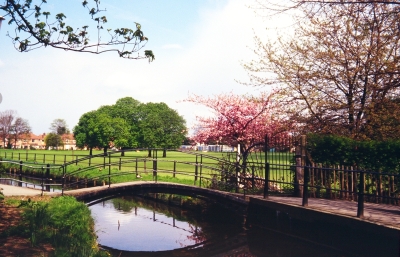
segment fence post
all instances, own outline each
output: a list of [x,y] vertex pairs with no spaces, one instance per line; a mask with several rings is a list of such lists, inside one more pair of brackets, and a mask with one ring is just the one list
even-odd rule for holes
[[199,187],[201,187],[202,177],[202,166],[203,160],[203,156],[201,153],[200,158],[200,173],[199,177],[200,175],[199,180]]
[[[268,149],[268,135],[265,135],[264,148],[264,153],[265,169],[264,186],[264,193],[263,197],[264,199],[268,198],[269,192],[269,180],[270,166],[268,162],[268,155],[267,157]],[[253,178],[254,180],[254,175]]]
[[135,163],[135,170],[136,178],[140,177],[137,175],[139,175],[138,172],[138,159],[136,156]]
[[[20,161],[19,174],[19,180],[22,181],[22,163],[24,162]],[[22,182],[18,182],[18,186],[22,187]]]
[[307,207],[308,205],[308,190],[309,172],[309,168],[303,166],[304,174],[303,190],[302,205],[303,207]]
[[156,157],[153,156],[153,178],[157,184],[157,161]]
[[364,189],[365,179],[365,175],[364,171],[360,171],[360,181],[358,191],[358,200],[357,217],[359,218],[363,218],[364,216]]
[[175,179],[176,173],[176,160],[174,160],[173,171],[173,176]]
[[55,164],[55,153],[53,156],[53,164]]
[[20,155],[20,153],[18,153],[18,160],[21,160]]
[[[109,159],[109,163],[108,168],[109,172],[108,181],[109,187],[110,189],[111,183],[111,154],[108,154]],[[104,157],[104,166],[105,164],[105,155]]]
[[44,188],[44,175],[45,177],[44,172],[44,168],[43,165],[41,169],[42,169],[42,173],[41,186],[41,196],[43,196]]
[[235,166],[235,171],[236,175],[235,176],[235,193],[239,193],[239,176],[240,170],[239,163],[240,162],[236,161]]
[[304,184],[304,171],[306,152],[306,137],[305,135],[301,135],[299,141],[295,150],[296,152],[295,156],[296,162],[296,169],[294,185],[295,187],[295,196],[301,197],[303,196]]
[[118,166],[120,172],[121,168],[122,159],[120,156],[119,161],[119,165]]
[[269,177],[270,169],[270,165],[267,161],[265,164],[265,171],[264,188],[264,194],[263,198],[265,199],[268,198],[269,194]]
[[43,163],[45,163],[45,159],[46,155],[45,153],[43,156]]
[[251,166],[252,174],[251,181],[252,185],[252,189],[254,189],[255,179],[254,181],[255,171],[255,166],[253,165]]
[[64,165],[62,166],[63,170],[63,174],[62,187],[62,197],[64,194],[65,180],[65,173],[66,169]]
[[50,192],[50,185],[48,185],[50,176],[50,164],[47,164],[46,169],[46,185],[47,183],[46,187],[46,191],[49,192]]
[[198,157],[196,154],[195,172],[194,183],[195,186],[196,184],[198,173]]

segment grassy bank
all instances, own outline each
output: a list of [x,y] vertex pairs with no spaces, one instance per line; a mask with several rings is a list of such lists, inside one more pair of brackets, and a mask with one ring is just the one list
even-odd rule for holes
[[106,252],[100,251],[96,241],[96,235],[94,231],[94,223],[89,210],[86,205],[71,197],[59,197],[55,198],[43,198],[35,201],[29,200],[19,200],[11,198],[5,198],[4,205],[18,206],[22,210],[22,217],[18,224],[0,233],[0,238],[6,238],[12,236],[18,236],[24,238],[28,238],[32,247],[45,244],[50,244],[54,249],[48,256],[109,256]]

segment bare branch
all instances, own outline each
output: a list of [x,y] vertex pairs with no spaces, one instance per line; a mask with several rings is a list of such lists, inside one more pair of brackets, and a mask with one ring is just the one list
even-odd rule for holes
[[[150,61],[154,61],[154,53],[150,50],[146,50],[143,55],[139,55],[139,51],[144,48],[148,40],[144,35],[140,24],[136,22],[136,29],[125,28],[109,29],[105,29],[104,26],[108,21],[106,16],[101,16],[100,13],[107,11],[99,8],[100,1],[94,0],[94,7],[90,7],[86,0],[82,2],[83,7],[88,10],[90,19],[96,23],[97,38],[96,42],[91,43],[89,39],[89,26],[84,25],[77,29],[73,29],[73,27],[65,23],[66,15],[62,13],[55,14],[52,21],[50,12],[43,11],[44,5],[48,2],[44,0],[7,0],[4,5],[0,6],[0,10],[2,10],[6,13],[5,17],[10,17],[8,24],[14,24],[15,27],[13,35],[8,31],[7,36],[11,38],[16,50],[22,52],[26,52],[34,50],[38,48],[49,46],[58,49],[69,51],[99,54],[109,52],[116,52],[120,57],[130,59],[147,59]],[[108,35],[109,39],[103,42],[101,34],[105,32]]]

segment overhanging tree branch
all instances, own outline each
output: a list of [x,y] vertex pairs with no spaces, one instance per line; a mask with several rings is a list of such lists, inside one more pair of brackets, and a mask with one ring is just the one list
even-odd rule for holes
[[[84,25],[75,30],[72,26],[66,24],[66,15],[59,13],[55,15],[52,21],[50,12],[42,11],[43,7],[48,1],[44,0],[6,0],[4,4],[0,5],[0,9],[6,13],[4,17],[10,17],[8,24],[15,25],[14,33],[7,32],[7,36],[10,37],[16,49],[21,52],[27,52],[39,48],[49,46],[58,49],[69,51],[99,54],[109,52],[116,52],[120,57],[130,59],[147,59],[151,62],[156,58],[151,50],[145,50],[144,55],[140,55],[139,51],[143,49],[149,39],[144,34],[139,23],[135,23],[137,29],[126,28],[108,29],[104,30],[104,26],[108,21],[106,16],[101,16],[100,13],[106,11],[99,8],[100,0],[94,0],[94,7],[90,7],[87,0],[82,2],[83,7],[88,9],[91,20],[96,23],[97,39],[94,43],[89,40],[89,25]],[[109,40],[102,41],[101,33],[107,33]]]

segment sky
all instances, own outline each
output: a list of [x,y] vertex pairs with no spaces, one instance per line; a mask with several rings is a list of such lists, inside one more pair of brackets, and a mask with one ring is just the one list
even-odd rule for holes
[[[22,53],[15,50],[10,38],[6,37],[7,31],[12,32],[14,28],[8,25],[6,19],[0,30],[0,91],[3,99],[0,105],[0,111],[11,110],[17,111],[18,116],[28,120],[34,134],[48,133],[51,122],[56,119],[65,119],[70,130],[77,124],[80,117],[85,113],[97,109],[103,105],[112,105],[120,98],[131,97],[143,103],[152,102],[163,102],[183,116],[189,129],[195,125],[196,116],[208,116],[212,114],[206,108],[195,104],[182,102],[190,94],[210,96],[222,93],[255,94],[263,89],[242,85],[236,81],[248,82],[248,76],[241,64],[257,58],[253,52],[254,46],[254,33],[263,36],[267,24],[266,20],[254,13],[252,0],[148,0],[144,1],[132,0],[101,0],[101,7],[105,8],[108,21],[106,28],[126,27],[135,28],[134,22],[139,22],[145,35],[149,40],[145,48],[153,51],[156,59],[151,64],[146,60],[130,60],[119,58],[116,53],[95,54],[70,52],[49,48],[41,48],[30,52]],[[67,21],[79,27],[84,25],[95,26],[90,20],[86,10],[81,6],[82,0],[50,0],[44,10],[49,10],[52,15],[62,12],[67,16]]]

